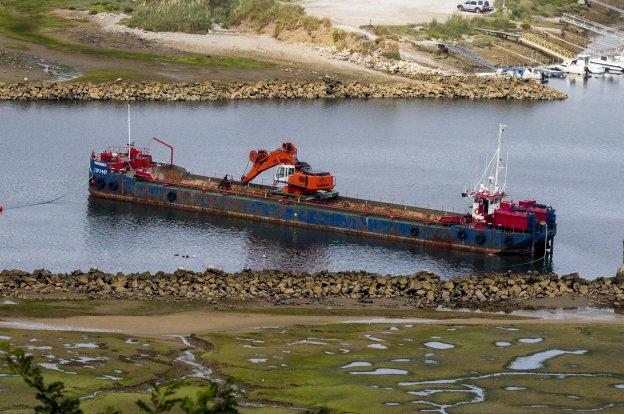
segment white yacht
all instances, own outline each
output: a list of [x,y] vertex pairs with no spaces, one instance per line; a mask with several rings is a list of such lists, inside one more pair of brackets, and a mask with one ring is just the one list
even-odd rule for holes
[[567,73],[583,75],[592,74],[604,74],[606,70],[604,66],[593,63],[590,60],[590,55],[579,55],[574,59],[567,60],[562,63],[558,65],[553,66],[552,69],[559,70]]
[[624,53],[623,55],[610,57],[611,56],[602,56],[595,58],[590,59],[590,63],[603,66],[607,72],[612,73],[624,73]]

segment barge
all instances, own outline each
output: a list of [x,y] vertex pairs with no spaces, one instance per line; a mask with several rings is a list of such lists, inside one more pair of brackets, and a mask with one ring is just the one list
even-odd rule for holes
[[[524,200],[516,203],[506,198],[505,184],[499,185],[500,173],[504,168],[501,158],[501,137],[505,126],[501,125],[498,138],[498,147],[473,191],[462,194],[472,200],[472,213],[465,214],[373,201],[341,196],[335,189],[335,178],[330,173],[312,170],[309,165],[298,160],[296,146],[287,142],[274,151],[250,151],[249,158],[254,165],[239,181],[227,176],[221,178],[196,175],[173,163],[173,147],[160,140],[156,140],[171,149],[170,163],[154,162],[148,148],[139,148],[129,141],[128,146],[90,153],[89,190],[91,196],[121,201],[217,214],[345,233],[489,254],[506,254],[545,257],[553,251],[556,228],[555,210],[532,200]],[[275,167],[274,186],[254,184],[252,180],[260,173]]]

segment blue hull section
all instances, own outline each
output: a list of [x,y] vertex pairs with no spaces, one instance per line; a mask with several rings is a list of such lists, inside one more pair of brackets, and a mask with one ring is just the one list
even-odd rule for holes
[[550,234],[544,225],[535,233],[512,232],[495,229],[477,229],[468,225],[447,226],[414,220],[366,214],[334,208],[318,203],[299,203],[295,200],[283,200],[272,197],[265,198],[256,196],[166,185],[147,181],[140,181],[126,175],[99,170],[92,162],[91,170],[92,178],[99,185],[90,185],[90,193],[95,196],[131,202],[155,205],[276,222],[327,230],[438,246],[485,253],[534,254],[544,249],[546,239],[552,239],[555,233]]

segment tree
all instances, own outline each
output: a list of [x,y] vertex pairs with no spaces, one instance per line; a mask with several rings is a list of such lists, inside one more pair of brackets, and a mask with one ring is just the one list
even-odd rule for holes
[[44,382],[40,367],[36,366],[33,361],[33,357],[29,355],[27,356],[23,350],[19,349],[12,351],[8,344],[2,343],[0,348],[5,354],[5,360],[10,370],[21,377],[28,386],[36,390],[36,399],[41,403],[35,407],[35,413],[42,414],[82,414],[83,412],[80,408],[80,403],[78,399],[72,399],[65,396],[65,385],[61,382],[54,382],[46,386]]
[[189,414],[234,414],[238,413],[236,406],[236,401],[234,397],[234,388],[231,382],[229,381],[222,386],[212,383],[208,389],[199,390],[196,394],[196,399],[186,396],[181,403],[181,407],[184,413]]

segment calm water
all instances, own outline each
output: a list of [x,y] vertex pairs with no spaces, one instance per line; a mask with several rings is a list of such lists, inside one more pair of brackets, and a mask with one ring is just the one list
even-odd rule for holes
[[[480,171],[485,155],[493,150],[499,121],[508,124],[504,146],[510,157],[507,190],[514,199],[533,197],[557,208],[559,231],[555,245],[554,270],[559,273],[578,271],[587,278],[612,274],[621,262],[624,233],[624,139],[623,132],[624,77],[610,76],[603,79],[552,81],[571,96],[566,102],[537,103],[410,100],[318,102],[239,102],[192,104],[136,104],[133,108],[133,130],[137,144],[151,145],[157,158],[166,159],[168,151],[149,142],[156,135],[176,145],[176,162],[196,173],[223,176],[226,172],[239,177],[246,167],[248,150],[255,148],[274,149],[286,140],[297,144],[300,158],[317,167],[334,172],[342,194],[463,211],[468,203],[459,196],[465,184],[471,184],[477,163]],[[126,142],[126,108],[124,104],[102,103],[77,104],[5,103],[0,105],[0,202],[7,208],[0,216],[0,268],[50,268],[59,272],[96,265],[108,271],[173,270],[179,266],[200,270],[209,265],[234,272],[245,267],[348,270],[361,269],[385,273],[408,273],[426,268],[448,276],[475,270],[540,268],[539,264],[523,265],[525,260],[453,252],[262,223],[89,199],[86,182],[89,151]],[[51,205],[23,206],[69,194]]]

